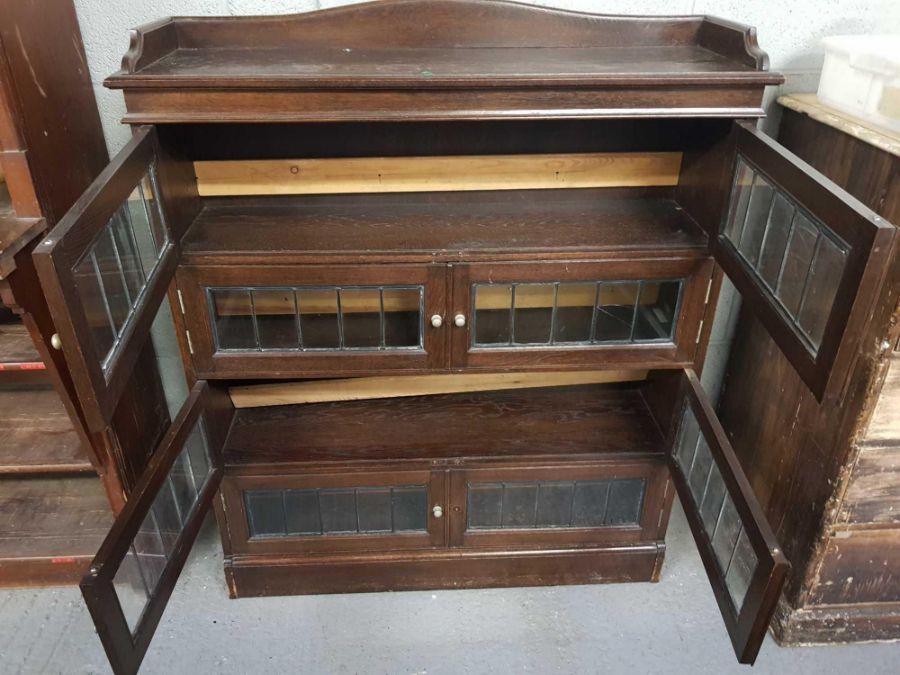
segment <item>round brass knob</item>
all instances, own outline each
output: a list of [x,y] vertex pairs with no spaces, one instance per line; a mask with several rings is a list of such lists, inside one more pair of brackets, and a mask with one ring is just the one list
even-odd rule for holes
[[456,314],[454,318],[454,322],[455,326],[460,327],[464,327],[466,324],[466,318],[464,314]]
[[441,316],[437,314],[431,316],[430,320],[431,324],[434,328],[439,328],[443,325],[443,320]]
[[443,514],[443,510],[441,506],[439,505],[435,505],[432,510],[433,514],[435,518],[441,518]]
[[62,344],[61,339],[58,333],[54,333],[51,337],[50,342],[52,347],[56,350],[62,350]]

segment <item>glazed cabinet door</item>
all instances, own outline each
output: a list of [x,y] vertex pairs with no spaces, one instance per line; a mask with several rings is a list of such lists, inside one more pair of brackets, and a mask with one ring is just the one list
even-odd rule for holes
[[452,366],[472,368],[557,368],[591,366],[607,368],[647,368],[689,364],[693,358],[709,287],[712,266],[707,259],[668,259],[647,261],[621,261],[524,264],[507,263],[454,266],[452,307]]
[[438,548],[445,546],[447,511],[445,471],[395,470],[334,473],[311,472],[295,475],[230,475],[222,486],[223,504],[231,524],[229,532],[232,553],[236,555],[313,553],[366,552]]
[[829,391],[840,390],[877,289],[888,266],[896,229],[831,181],[748,123],[740,122],[733,129],[736,153],[729,206],[713,249],[715,257],[783,353],[819,400]]
[[142,127],[34,251],[34,259],[57,330],[54,342],[63,350],[90,430],[98,433],[106,429],[139,359],[141,348],[172,280],[179,255],[178,242],[191,216],[185,202],[189,192],[182,165],[163,154],[153,127]]
[[669,457],[671,474],[737,656],[741,663],[753,664],[765,636],[790,565],[785,557],[742,469],[739,461],[694,371],[685,370],[681,379],[681,401]]
[[221,450],[233,415],[233,408],[225,392],[210,389],[205,382],[199,382],[193,389],[159,445],[127,504],[114,523],[81,583],[81,590],[113,670],[118,675],[136,673],[144,656],[222,478]]
[[292,377],[337,374],[363,374],[374,371],[409,371],[445,368],[449,327],[446,321],[446,267],[439,265],[363,265],[337,266],[182,267],[178,274],[178,286],[190,339],[193,362],[200,376],[211,377]]
[[651,543],[659,539],[660,515],[664,509],[667,475],[665,463],[658,460],[619,459],[562,466],[501,467],[451,471],[450,484],[450,545],[459,547],[568,548],[575,546]]

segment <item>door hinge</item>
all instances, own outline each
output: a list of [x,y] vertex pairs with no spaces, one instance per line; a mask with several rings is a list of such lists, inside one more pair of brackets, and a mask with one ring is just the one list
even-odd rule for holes
[[695,344],[699,344],[701,337],[705,320],[706,319],[701,319],[698,328],[698,330],[695,341]]
[[189,330],[185,330],[188,348],[191,355],[194,355],[194,351],[192,343],[191,336]]
[[711,293],[712,283],[713,283],[713,279],[714,278],[710,277],[706,291],[704,303],[704,305],[708,305]]
[[176,289],[180,309],[183,316],[186,316],[185,308],[183,300],[183,296],[180,289]]

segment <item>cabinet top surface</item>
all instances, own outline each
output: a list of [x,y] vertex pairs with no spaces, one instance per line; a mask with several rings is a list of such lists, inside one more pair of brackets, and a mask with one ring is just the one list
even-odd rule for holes
[[758,48],[753,28],[705,16],[665,17],[624,17],[570,12],[515,3],[478,0],[388,0],[308,13],[275,17],[169,18],[132,31],[132,43],[120,71],[107,80],[108,87],[130,89],[163,88],[219,89],[376,88],[400,89],[572,87],[741,85],[756,86],[779,83],[782,76],[768,71],[767,55]]

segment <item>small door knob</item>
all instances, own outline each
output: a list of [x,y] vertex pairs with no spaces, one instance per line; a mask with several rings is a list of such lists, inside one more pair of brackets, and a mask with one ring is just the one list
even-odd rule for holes
[[443,320],[441,316],[437,314],[431,316],[430,320],[431,324],[434,328],[439,328],[443,325]]
[[62,350],[62,344],[61,339],[58,333],[54,333],[51,337],[50,342],[52,347],[56,350]]
[[435,505],[432,510],[433,514],[435,518],[441,518],[443,514],[443,510],[441,506],[439,505]]
[[465,315],[460,313],[461,314],[456,314],[454,318],[454,322],[455,326],[460,327],[464,327],[466,324],[466,319]]

